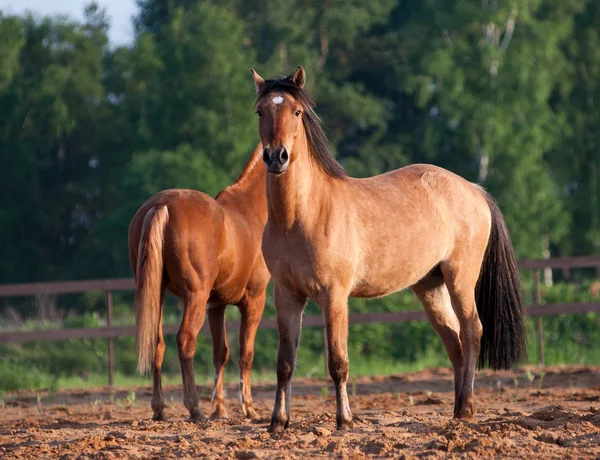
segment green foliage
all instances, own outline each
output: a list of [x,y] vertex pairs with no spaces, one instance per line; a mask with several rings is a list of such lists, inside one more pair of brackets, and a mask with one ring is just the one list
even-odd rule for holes
[[[110,48],[107,37],[108,23],[103,11],[91,3],[81,23],[64,18],[0,15],[0,170],[5,172],[0,185],[0,277],[1,283],[130,276],[126,231],[136,209],[154,193],[167,188],[192,188],[214,195],[235,178],[258,140],[253,104],[255,97],[248,70],[253,67],[266,77],[290,72],[300,63],[308,70],[308,87],[317,103],[334,153],[352,175],[369,176],[412,163],[435,163],[483,185],[497,198],[505,215],[518,257],[600,253],[600,120],[596,106],[600,96],[600,0],[399,1],[395,0],[255,1],[139,0],[135,41],[128,47]],[[370,364],[387,368],[446,362],[440,342],[428,324],[351,326],[349,355],[365,373]],[[9,375],[23,362],[32,362],[31,381],[6,380],[8,386],[37,386],[82,373],[104,372],[106,341],[69,341],[44,346],[33,344],[9,348],[0,372]],[[549,362],[570,362],[580,353],[595,361],[597,316],[543,319]],[[62,301],[61,317],[44,326],[103,324],[94,313],[102,310],[103,298],[93,293]],[[322,330],[303,330],[298,372],[317,375],[322,372]],[[371,301],[351,300],[351,312],[390,311],[418,308],[414,298],[406,293]],[[259,334],[255,357],[259,368],[272,369],[278,341],[275,330]],[[13,308],[27,328],[35,323],[36,308],[31,301],[10,299],[0,306],[0,314]],[[135,367],[132,338],[119,339],[119,370],[126,378]],[[174,337],[167,337],[166,372],[179,372]],[[559,286],[548,292],[545,299],[583,298],[584,293]],[[131,294],[115,307],[122,325],[131,322]],[[211,353],[207,351],[196,357],[198,373],[212,373]],[[306,313],[320,312],[312,303]],[[176,322],[178,310],[167,313]]]
[[19,58],[22,47],[24,43],[23,31],[20,22],[17,18],[7,18],[3,17],[0,11],[0,62],[4,63],[0,69],[0,90],[2,90],[11,83],[13,77],[19,66]]
[[0,168],[11,173],[0,186],[0,260],[0,276],[4,282],[129,275],[125,246],[127,225],[138,206],[152,194],[168,187],[191,187],[213,194],[235,178],[258,139],[252,106],[254,95],[247,69],[254,66],[267,76],[291,71],[300,63],[308,70],[308,84],[330,136],[332,151],[353,175],[368,176],[416,162],[436,163],[482,184],[501,202],[519,257],[599,252],[600,230],[597,115],[592,102],[599,97],[600,37],[595,22],[600,4],[597,0],[547,0],[483,2],[399,2],[392,0],[339,2],[291,1],[245,2],[230,0],[222,2],[143,0],[135,20],[137,33],[132,47],[108,48],[106,16],[94,3],[88,7],[82,24],[62,18],[0,16]]
[[40,373],[28,366],[12,361],[3,360],[0,364],[0,383],[1,381],[0,392],[5,392],[16,391],[22,389],[38,389],[42,387],[46,380]]

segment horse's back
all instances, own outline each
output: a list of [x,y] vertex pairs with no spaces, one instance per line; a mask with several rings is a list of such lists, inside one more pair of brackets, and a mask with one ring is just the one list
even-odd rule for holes
[[467,214],[481,214],[484,219],[490,215],[484,191],[481,187],[446,169],[430,164],[414,164],[379,175],[358,180],[362,187],[366,187],[369,193],[386,193],[389,201],[397,205],[399,203],[406,207],[407,212],[414,212],[420,208],[421,213],[431,212],[435,214],[451,214],[455,216]]
[[354,240],[360,254],[360,269],[356,275],[353,295],[368,297],[383,295],[413,284],[439,263],[450,258],[457,248],[467,246],[478,252],[483,252],[489,234],[491,217],[484,193],[480,187],[447,170],[433,165],[415,164],[374,177],[356,180],[354,191],[352,195],[356,217],[350,220],[360,222]]

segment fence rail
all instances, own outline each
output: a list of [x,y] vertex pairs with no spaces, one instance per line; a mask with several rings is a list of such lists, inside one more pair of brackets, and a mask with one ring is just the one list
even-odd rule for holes
[[[52,330],[1,332],[0,343],[20,343],[36,341],[56,341],[70,339],[107,339],[109,348],[108,366],[109,372],[109,386],[114,384],[114,338],[134,335],[134,326],[113,326],[113,311],[112,292],[135,290],[134,278],[115,279],[0,285],[0,297],[11,297],[92,292],[104,292],[106,297],[107,319],[107,326],[94,328],[75,328]],[[600,302],[586,303],[572,303],[542,304],[540,284],[540,271],[548,268],[567,270],[578,268],[593,268],[600,269],[600,256],[583,256],[546,259],[522,260],[518,262],[519,270],[534,270],[535,304],[527,307],[528,315],[536,318],[536,324],[538,344],[538,363],[543,366],[543,334],[541,318],[545,316],[564,314],[580,314],[590,312],[600,312]],[[401,312],[375,312],[349,315],[349,324],[398,323],[426,320],[425,312],[421,311],[405,311]],[[324,321],[320,314],[303,317],[303,326],[308,327],[324,327]],[[275,318],[263,318],[259,326],[262,329],[276,329]],[[162,331],[166,334],[176,334],[179,324],[165,324]],[[227,330],[240,330],[240,322],[232,319],[226,323]],[[202,330],[208,329],[206,323]]]

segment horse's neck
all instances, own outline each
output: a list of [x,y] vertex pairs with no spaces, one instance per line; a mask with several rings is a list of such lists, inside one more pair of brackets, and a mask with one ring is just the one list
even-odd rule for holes
[[314,164],[308,152],[303,152],[289,167],[287,172],[280,176],[267,175],[267,192],[269,215],[269,219],[274,221],[282,231],[287,231],[297,224],[304,228],[310,228],[317,217],[322,206],[322,201],[328,199],[328,189],[330,182],[327,177],[319,177],[326,174]]
[[225,207],[232,207],[241,214],[258,216],[264,224],[267,217],[267,203],[265,189],[265,183],[266,169],[262,161],[262,147],[259,143],[239,177],[235,182],[226,188],[217,196],[217,200]]

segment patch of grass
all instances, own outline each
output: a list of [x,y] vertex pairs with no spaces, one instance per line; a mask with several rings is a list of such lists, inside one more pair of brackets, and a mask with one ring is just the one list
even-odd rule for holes
[[53,386],[56,379],[52,376],[38,371],[30,366],[24,364],[7,361],[2,361],[0,364],[0,391],[7,392],[23,389],[34,389],[47,388]]

